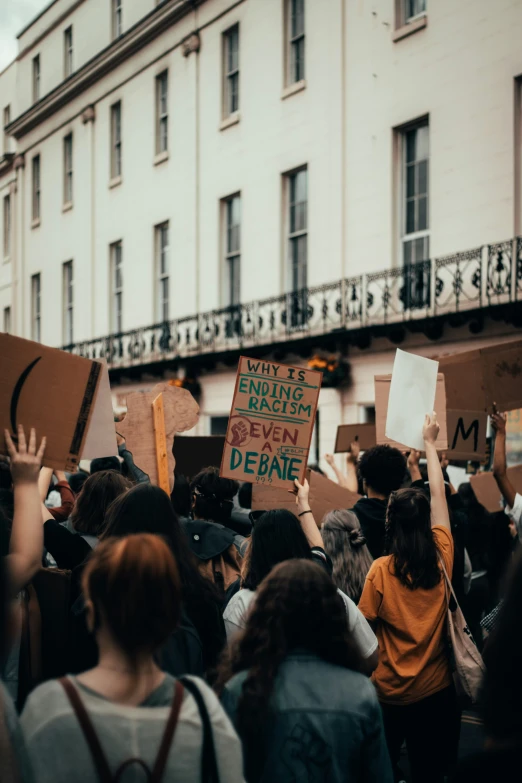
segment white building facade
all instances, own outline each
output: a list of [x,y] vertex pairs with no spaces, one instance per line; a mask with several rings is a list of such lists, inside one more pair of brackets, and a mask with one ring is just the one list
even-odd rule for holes
[[19,57],[0,76],[0,100],[4,129],[0,176],[2,256],[0,268],[0,329],[109,362],[116,404],[122,406],[128,389],[149,387],[160,377],[178,378],[198,395],[202,411],[200,434],[222,431],[230,409],[237,358],[242,352],[292,363],[326,360],[332,368],[320,399],[315,456],[332,449],[336,426],[372,416],[374,374],[391,371],[395,346],[434,356],[517,336],[522,325],[522,193],[521,150],[522,2],[505,0],[277,0],[56,0],[19,35]]

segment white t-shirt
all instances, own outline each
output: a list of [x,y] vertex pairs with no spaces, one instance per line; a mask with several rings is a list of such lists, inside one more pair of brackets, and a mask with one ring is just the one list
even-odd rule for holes
[[508,515],[515,524],[519,536],[522,540],[522,496],[517,492],[514,503],[512,509],[507,505],[505,510]]
[[[377,649],[378,641],[367,621],[352,600],[340,590],[338,590],[345,604],[348,617],[349,630],[362,657],[367,660]],[[255,598],[256,592],[246,589],[242,589],[235,594],[227,605],[223,615],[228,643],[240,632],[245,628],[249,610]]]

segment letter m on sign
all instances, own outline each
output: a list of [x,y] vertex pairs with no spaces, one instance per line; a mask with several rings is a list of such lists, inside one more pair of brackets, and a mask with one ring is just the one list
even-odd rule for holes
[[451,450],[454,450],[461,436],[465,442],[473,433],[473,451],[477,452],[479,433],[479,423],[477,419],[472,421],[467,430],[466,430],[463,418],[462,416],[458,418],[456,429],[455,427],[453,440],[451,446]]
[[448,456],[454,460],[470,460],[481,461],[486,457],[487,447],[486,439],[487,427],[487,412],[481,411],[447,410]]

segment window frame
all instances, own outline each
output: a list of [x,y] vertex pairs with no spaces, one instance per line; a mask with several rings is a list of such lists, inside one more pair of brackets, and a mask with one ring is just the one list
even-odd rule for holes
[[[427,0],[400,0],[401,4],[401,17],[402,25],[408,25],[413,23],[426,16],[427,14]],[[411,2],[417,4],[423,4],[424,8],[418,11],[410,16],[408,16],[408,6]]]
[[32,197],[32,225],[39,224],[41,217],[41,160],[40,153],[37,154],[32,157],[32,191],[31,189]]
[[[155,107],[156,119],[156,134],[155,149],[156,155],[161,155],[167,153],[169,146],[168,141],[169,115],[168,94],[169,78],[168,67],[155,77],[155,85],[156,103]],[[163,97],[165,105],[165,111],[162,111],[162,107]],[[165,86],[165,94],[163,95],[163,86]],[[161,145],[164,139],[164,147]]]
[[[285,18],[285,86],[288,87],[304,82],[306,78],[306,0],[284,0],[285,4],[284,10]],[[298,2],[302,2],[302,30],[295,34],[293,32],[294,7]],[[302,57],[298,60],[295,55],[296,50],[302,45]],[[301,62],[301,69],[299,73],[296,73],[296,63]]]
[[32,62],[32,82],[33,104],[40,100],[41,84],[41,66],[40,55],[39,53],[33,57]]
[[110,124],[111,146],[110,169],[110,176],[111,180],[119,180],[122,176],[122,101],[118,100],[110,106]]
[[4,262],[9,260],[11,255],[12,231],[12,211],[11,194],[7,193],[3,198],[3,252]]
[[[429,260],[430,256],[430,177],[429,173],[430,151],[429,146],[430,140],[429,129],[430,131],[429,116],[425,116],[398,129],[399,139],[399,164],[400,168],[399,181],[399,247],[400,266],[407,266]],[[414,222],[418,221],[418,205],[421,197],[417,188],[418,166],[425,161],[427,162],[427,171],[426,176],[427,182],[425,195],[426,203],[426,217],[427,227],[423,229],[417,229],[408,233],[407,229],[408,211],[408,201],[414,200]],[[413,163],[407,161],[407,135],[413,131],[417,132],[421,128],[428,128],[428,153],[426,158],[416,158]],[[411,165],[415,167],[414,176],[415,191],[413,197],[408,197],[408,168]],[[419,239],[423,241],[423,258],[416,258],[416,244]],[[413,242],[410,260],[406,261],[406,245]]]
[[4,106],[2,115],[3,119],[3,123],[2,127],[3,131],[3,152],[6,153],[9,151],[9,136],[5,129],[10,124],[11,120],[11,103]]
[[[225,120],[238,115],[240,108],[240,26],[238,21],[225,30],[222,35],[223,88],[222,117]],[[230,68],[229,65],[231,47],[230,43],[234,35],[237,41],[237,66]],[[235,84],[235,92],[233,87],[230,86]]]
[[73,204],[73,133],[71,130],[63,139],[63,206],[69,206]]
[[10,305],[3,308],[3,329],[4,333],[10,334],[12,329],[11,311],[11,307]]
[[73,25],[69,25],[64,31],[64,78],[71,76],[74,70],[73,57]]
[[[110,332],[112,336],[123,333],[123,244],[122,240],[118,240],[109,246],[110,258]],[[118,284],[117,273],[119,270],[119,286]]]
[[[293,294],[308,288],[308,246],[309,224],[309,174],[308,165],[303,165],[284,174],[285,186],[285,259],[286,263],[285,275],[287,290]],[[306,172],[306,223],[305,228],[296,229],[292,230],[292,205],[296,206],[304,202],[292,201],[292,189],[295,183],[297,183],[297,178],[302,172]],[[306,237],[306,255],[304,269],[304,274],[305,280],[304,285],[295,286],[294,281],[296,277],[294,273],[294,264],[293,260],[294,252],[294,248],[299,246],[298,242],[301,237]],[[298,270],[297,277],[301,274]]]
[[31,275],[31,339],[37,342],[41,342],[41,272]]
[[[238,191],[221,200],[222,218],[222,266],[221,305],[225,308],[238,307],[241,303],[241,229],[242,193]],[[232,247],[230,243],[231,233],[237,228],[237,246]],[[237,203],[240,216],[237,223],[232,223],[234,208]]]
[[[164,323],[170,321],[170,225],[168,220],[154,226],[155,279],[155,299],[154,306],[156,323]],[[167,240],[165,245],[162,241],[166,232]],[[167,296],[164,296],[164,286],[166,282]],[[165,268],[162,268],[162,261],[165,260]]]
[[123,0],[112,0],[111,11],[111,26],[112,40],[114,41],[121,37],[123,33]]
[[74,341],[73,337],[74,329],[74,265],[72,259],[63,263],[62,268],[62,337],[64,345],[72,345]]

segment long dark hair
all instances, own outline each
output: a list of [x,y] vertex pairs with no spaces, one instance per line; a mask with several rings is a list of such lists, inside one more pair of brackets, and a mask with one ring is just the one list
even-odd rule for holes
[[220,477],[218,468],[208,467],[201,471],[191,480],[190,487],[193,498],[193,507],[194,515],[198,518],[219,523],[226,526],[230,518],[233,508],[233,497],[238,493],[239,485],[237,481]]
[[216,689],[219,693],[235,673],[248,671],[238,705],[237,727],[244,744],[246,771],[246,778],[251,779],[256,771],[255,750],[264,728],[278,670],[285,658],[295,649],[303,649],[328,662],[347,669],[361,671],[362,661],[350,634],[344,602],[328,574],[318,565],[308,560],[299,559],[281,563],[276,566],[260,587],[245,629],[225,654],[219,671]]
[[111,503],[119,496],[131,488],[132,484],[121,473],[111,470],[97,471],[86,480],[76,500],[71,516],[71,523],[77,533],[99,536],[104,526],[105,515]]
[[332,511],[325,515],[321,528],[325,550],[332,560],[333,564],[333,572],[332,577],[335,584],[357,604],[361,596],[367,574],[372,564],[373,559],[368,549],[358,518],[354,512],[342,509]]
[[431,515],[430,502],[425,492],[417,488],[400,489],[391,494],[388,504],[387,513],[385,550],[387,554],[392,555],[392,562],[395,575],[404,586],[411,590],[419,588],[432,589],[441,581],[441,575],[438,559],[438,553],[431,527]]
[[287,510],[277,509],[266,512],[260,516],[253,527],[248,554],[242,579],[242,587],[255,591],[264,578],[268,575],[274,566],[289,559],[311,559],[310,546],[296,516]]

